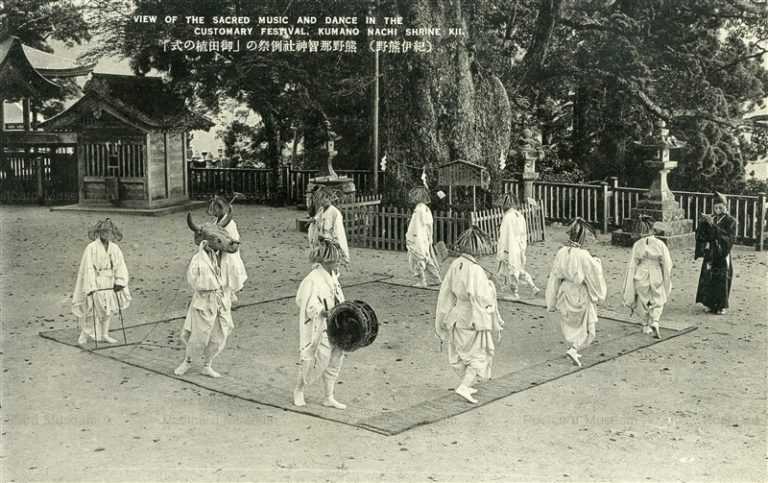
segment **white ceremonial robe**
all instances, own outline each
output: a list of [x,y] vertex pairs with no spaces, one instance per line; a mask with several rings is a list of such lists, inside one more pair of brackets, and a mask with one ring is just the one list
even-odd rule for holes
[[[237,293],[241,291],[247,278],[246,270],[239,251],[234,253],[223,252],[221,256],[221,271],[224,289],[230,292],[230,296],[232,303],[237,302]],[[235,221],[231,220],[224,228],[233,240],[240,242],[240,236]]]
[[[116,243],[110,242],[106,250],[102,241],[98,239],[88,244],[83,254],[72,298],[72,312],[79,320],[81,330],[91,337],[99,339],[108,334],[111,316],[129,307],[132,298],[128,288],[129,276],[122,252]],[[123,290],[116,292],[112,290],[115,285],[124,286]],[[94,311],[96,319],[96,333],[94,333]],[[88,292],[93,292],[93,296],[88,296]]]
[[406,244],[409,260],[409,265],[413,274],[419,278],[427,270],[435,277],[439,280],[439,265],[437,261],[433,246],[433,219],[431,211],[427,205],[423,203],[418,203],[413,211],[406,234]]
[[228,336],[234,327],[231,311],[230,290],[225,290],[221,269],[217,260],[218,254],[210,255],[204,248],[206,241],[200,243],[198,251],[191,260],[187,272],[187,281],[194,291],[193,297],[188,309],[183,328],[181,337],[187,346],[187,357],[197,356],[202,352],[206,363],[210,363],[224,348]]
[[548,280],[545,297],[548,310],[552,311],[556,309],[560,312],[562,333],[566,341],[577,350],[587,346],[594,340],[597,318],[596,305],[605,301],[607,289],[603,274],[601,262],[585,249],[565,246],[558,251]]
[[520,212],[514,209],[510,209],[505,213],[500,227],[497,245],[497,260],[499,263],[499,274],[506,278],[511,277],[517,278],[525,269],[526,260],[527,238],[527,226],[525,218]]
[[350,260],[349,251],[342,214],[335,206],[332,205],[326,208],[319,208],[308,230],[308,234],[310,250],[317,246],[319,239],[324,238],[332,239],[338,243],[344,256],[344,263],[348,264]]
[[624,305],[633,309],[640,308],[641,314],[647,319],[658,322],[661,316],[662,310],[668,299],[671,291],[671,278],[672,262],[670,253],[665,243],[654,236],[647,236],[638,240],[633,246],[624,283],[623,296]]
[[338,375],[343,361],[344,353],[341,349],[332,346],[328,338],[326,318],[320,314],[324,311],[330,311],[336,304],[344,301],[344,296],[336,276],[327,272],[322,265],[317,264],[313,269],[303,280],[299,287],[295,301],[299,309],[299,332],[300,336],[299,351],[299,356],[302,366],[303,383],[307,385],[311,384],[324,374],[329,377],[335,379]]
[[484,270],[474,258],[463,253],[452,262],[443,280],[438,297],[435,324],[435,331],[440,339],[448,342],[448,362],[460,376],[464,375],[467,369],[473,369],[478,377],[488,380],[492,374],[492,364],[495,348],[493,336],[501,330],[504,323],[498,310],[495,286],[488,278]]

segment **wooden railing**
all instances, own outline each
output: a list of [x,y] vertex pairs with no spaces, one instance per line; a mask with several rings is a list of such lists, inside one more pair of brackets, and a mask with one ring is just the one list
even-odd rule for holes
[[[542,206],[545,218],[550,221],[567,221],[579,216],[592,223],[600,224],[602,220],[605,206],[603,194],[605,189],[603,185],[574,184],[565,183],[537,182],[533,184],[534,194],[533,198]],[[519,182],[507,180],[503,183],[507,192],[519,193]],[[607,226],[603,229],[607,232]]]
[[80,144],[78,148],[81,152],[86,176],[96,176],[100,177],[114,175],[109,165],[109,157],[114,156],[117,160],[117,176],[124,178],[130,177],[135,178],[140,178],[144,176],[145,170],[146,148],[141,142],[135,142],[109,146],[105,143]]
[[[580,184],[537,182],[533,184],[534,198],[543,206],[545,218],[550,221],[567,221],[579,216],[592,223],[604,233],[621,226],[625,219],[631,218],[633,210],[649,190],[644,189],[618,186],[617,178],[612,178],[611,183],[589,184]],[[766,216],[768,197],[764,194],[757,196],[726,194],[730,214],[737,220],[737,244],[755,245],[759,251],[765,246],[766,231],[768,227]],[[676,200],[684,211],[685,218],[693,220],[695,229],[698,223],[701,213],[712,213],[712,203],[713,197],[711,193],[680,191],[673,191]],[[508,180],[504,182],[504,190],[508,192],[519,193],[519,182]]]
[[[632,211],[648,190],[620,186],[614,177],[610,183],[589,184],[538,182],[533,183],[533,197],[538,202],[544,217],[547,221],[568,221],[578,216],[592,223],[604,233],[621,226],[624,220],[632,216]],[[220,191],[237,191],[245,194],[248,199],[259,201],[269,201],[275,198],[274,186],[282,186],[289,203],[303,203],[307,185],[311,177],[317,175],[316,171],[283,169],[278,180],[272,183],[272,171],[263,169],[239,169],[191,168],[190,173],[190,193],[197,198],[206,197]],[[729,210],[738,222],[738,243],[754,245],[759,249],[765,245],[766,221],[766,196],[728,195],[729,199]],[[697,224],[701,212],[711,213],[712,198],[710,193],[674,191],[675,197],[685,212],[685,216]],[[409,216],[410,210],[397,211],[392,208],[383,209],[371,223],[377,223],[376,230],[369,235],[379,241],[370,243],[400,243],[395,241],[387,242],[386,230],[400,230],[400,218]],[[339,170],[338,174],[352,177],[360,194],[369,193],[373,186],[372,174],[368,171],[350,170]],[[517,194],[520,190],[519,182],[506,179],[503,183],[503,190]],[[450,224],[444,226],[445,230],[460,229]],[[446,213],[447,219],[457,219],[453,214]]]
[[[306,190],[310,179],[317,176],[318,170],[295,170],[288,168],[283,168],[279,175],[277,180],[272,181],[273,173],[270,169],[238,168],[189,168],[189,192],[193,198],[204,198],[216,193],[237,191],[245,195],[246,199],[254,201],[271,201],[278,195],[277,191],[284,191],[287,203],[302,203],[305,199]],[[336,170],[337,175],[351,177],[355,184],[357,193],[368,194],[372,192],[373,186],[372,172],[357,170]]]
[[7,203],[78,203],[78,171],[74,145],[63,145],[17,146],[7,145],[0,147],[0,202]]
[[[765,239],[766,221],[766,196],[734,195],[726,195],[729,213],[737,220],[737,244],[755,245],[760,249],[761,238]],[[631,211],[648,191],[643,189],[620,187],[612,187],[610,192],[612,209],[610,219],[612,226],[621,226],[624,219],[631,218]],[[713,197],[711,193],[680,191],[673,191],[676,200],[684,212],[684,217],[693,221],[694,229],[698,226],[701,213],[713,213]]]
[[221,192],[229,193],[236,192],[242,193],[247,200],[263,202],[270,201],[278,194],[273,191],[272,171],[268,169],[211,168],[189,168],[189,188],[190,196],[197,199],[205,199]]
[[[477,226],[490,236],[491,240],[495,242],[498,240],[500,228],[504,215],[504,211],[500,208],[493,208],[488,210],[483,210],[475,212],[470,212],[470,220],[471,224]],[[539,205],[526,205],[518,210],[526,220],[529,243],[544,241],[546,239],[544,209]]]
[[[350,245],[359,247],[401,251],[406,249],[406,234],[412,213],[411,209],[387,206],[381,206],[381,197],[369,198],[362,198],[353,203],[340,206],[344,220],[345,228]],[[474,212],[450,212],[438,211],[433,213],[433,237],[435,242],[444,241],[448,247],[454,247],[459,235],[472,225],[478,226],[489,234],[493,243],[498,239],[499,227],[503,218],[503,213],[499,208]],[[529,242],[541,241],[545,240],[543,210],[539,207],[531,207],[521,210],[528,221],[529,229]]]

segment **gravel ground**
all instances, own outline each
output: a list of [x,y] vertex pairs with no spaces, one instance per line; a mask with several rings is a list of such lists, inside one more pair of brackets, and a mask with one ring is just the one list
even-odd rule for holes
[[[729,315],[712,317],[693,304],[699,267],[690,250],[675,251],[673,294],[665,312],[667,319],[699,327],[695,332],[535,388],[450,419],[390,437],[227,397],[40,338],[40,331],[77,325],[69,313],[71,292],[93,214],[51,212],[41,207],[0,207],[0,302],[3,330],[2,481],[606,481],[766,481],[766,328],[766,255],[744,246],[734,249],[735,278]],[[182,274],[195,248],[182,214],[157,218],[113,216],[125,235],[122,246],[129,266],[134,303],[128,315],[132,324],[160,319],[184,310],[190,295]],[[241,205],[235,215],[244,241],[243,256],[251,278],[242,299],[251,301],[284,289],[290,295],[307,271],[304,235],[294,231],[295,210]],[[407,266],[405,253],[352,249],[353,271],[366,274],[387,273],[402,277]],[[609,285],[608,308],[621,311],[619,293],[628,250],[611,247],[605,236],[591,250],[602,259]],[[529,248],[529,269],[541,286],[563,237],[560,229],[551,226],[549,241]]]

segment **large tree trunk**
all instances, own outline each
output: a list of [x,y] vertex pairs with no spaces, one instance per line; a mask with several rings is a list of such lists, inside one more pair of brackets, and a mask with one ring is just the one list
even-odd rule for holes
[[[435,167],[453,160],[463,160],[490,167],[492,174],[497,171],[499,156],[506,156],[510,139],[510,124],[511,108],[506,91],[498,78],[479,72],[473,61],[467,38],[458,36],[423,37],[433,45],[430,53],[414,53],[395,65],[388,64],[388,79],[400,79],[398,83],[391,82],[385,87],[384,100],[386,112],[386,150],[394,163],[404,163],[409,166],[400,176],[403,181],[416,183],[423,165],[430,171]],[[450,28],[467,28],[460,0],[400,0],[398,6],[403,18],[403,24],[413,27],[440,27],[445,33]]]
[[270,168],[270,192],[274,194],[272,200],[275,205],[279,205],[283,204],[285,195],[280,178],[282,145],[279,126],[274,113],[271,109],[266,109],[263,115],[264,130],[268,144],[266,156],[269,170]]
[[588,166],[588,158],[591,144],[587,114],[589,107],[589,89],[583,85],[579,85],[576,89],[573,105],[573,114],[572,149],[571,156],[574,162],[583,168]]
[[523,61],[524,67],[522,84],[534,85],[539,73],[544,66],[557,21],[560,16],[560,12],[562,7],[562,0],[538,0],[539,8],[533,35]]

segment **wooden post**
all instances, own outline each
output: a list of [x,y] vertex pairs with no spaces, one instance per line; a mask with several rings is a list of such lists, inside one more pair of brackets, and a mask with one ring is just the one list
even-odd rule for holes
[[145,154],[144,158],[145,166],[144,174],[145,192],[145,200],[147,208],[153,208],[152,177],[151,179],[152,163],[153,162],[152,155],[152,145],[151,147],[152,138],[149,132],[145,134],[144,145]]
[[373,186],[375,193],[379,192],[378,174],[379,170],[379,99],[379,79],[380,75],[379,60],[379,53],[377,48],[374,53],[374,69],[373,102],[372,117],[373,115],[373,144],[372,148],[373,152],[372,166],[373,170]]
[[183,194],[185,199],[189,198],[189,181],[190,177],[189,168],[190,168],[189,161],[187,156],[188,140],[188,131],[182,131],[181,136],[182,163],[183,169]]
[[601,183],[602,191],[603,206],[602,215],[602,225],[603,233],[606,234],[608,233],[608,222],[610,209],[609,204],[609,194],[608,185],[605,181]]
[[31,107],[30,98],[23,98],[22,108],[23,106],[23,120],[24,132],[28,133],[31,131],[30,114]]
[[[170,198],[170,171],[168,152],[168,132],[164,130],[163,135],[163,151],[164,161],[165,177],[164,184],[165,196],[165,200]],[[119,180],[118,182],[118,193],[119,191]]]
[[766,192],[760,192],[758,199],[757,215],[758,213],[757,224],[758,231],[757,235],[758,237],[756,245],[756,250],[762,251],[764,246],[765,240],[765,222],[766,210],[765,206],[766,202]]
[[476,186],[473,186],[473,211],[477,212],[476,203]]
[[619,203],[617,190],[618,186],[618,177],[609,177],[611,181],[611,189],[613,201],[613,216],[615,225],[619,225]]
[[36,169],[36,173],[37,195],[38,203],[42,205],[45,203],[45,195],[43,187],[43,160],[42,153],[39,153],[38,149],[34,147],[34,165]]

